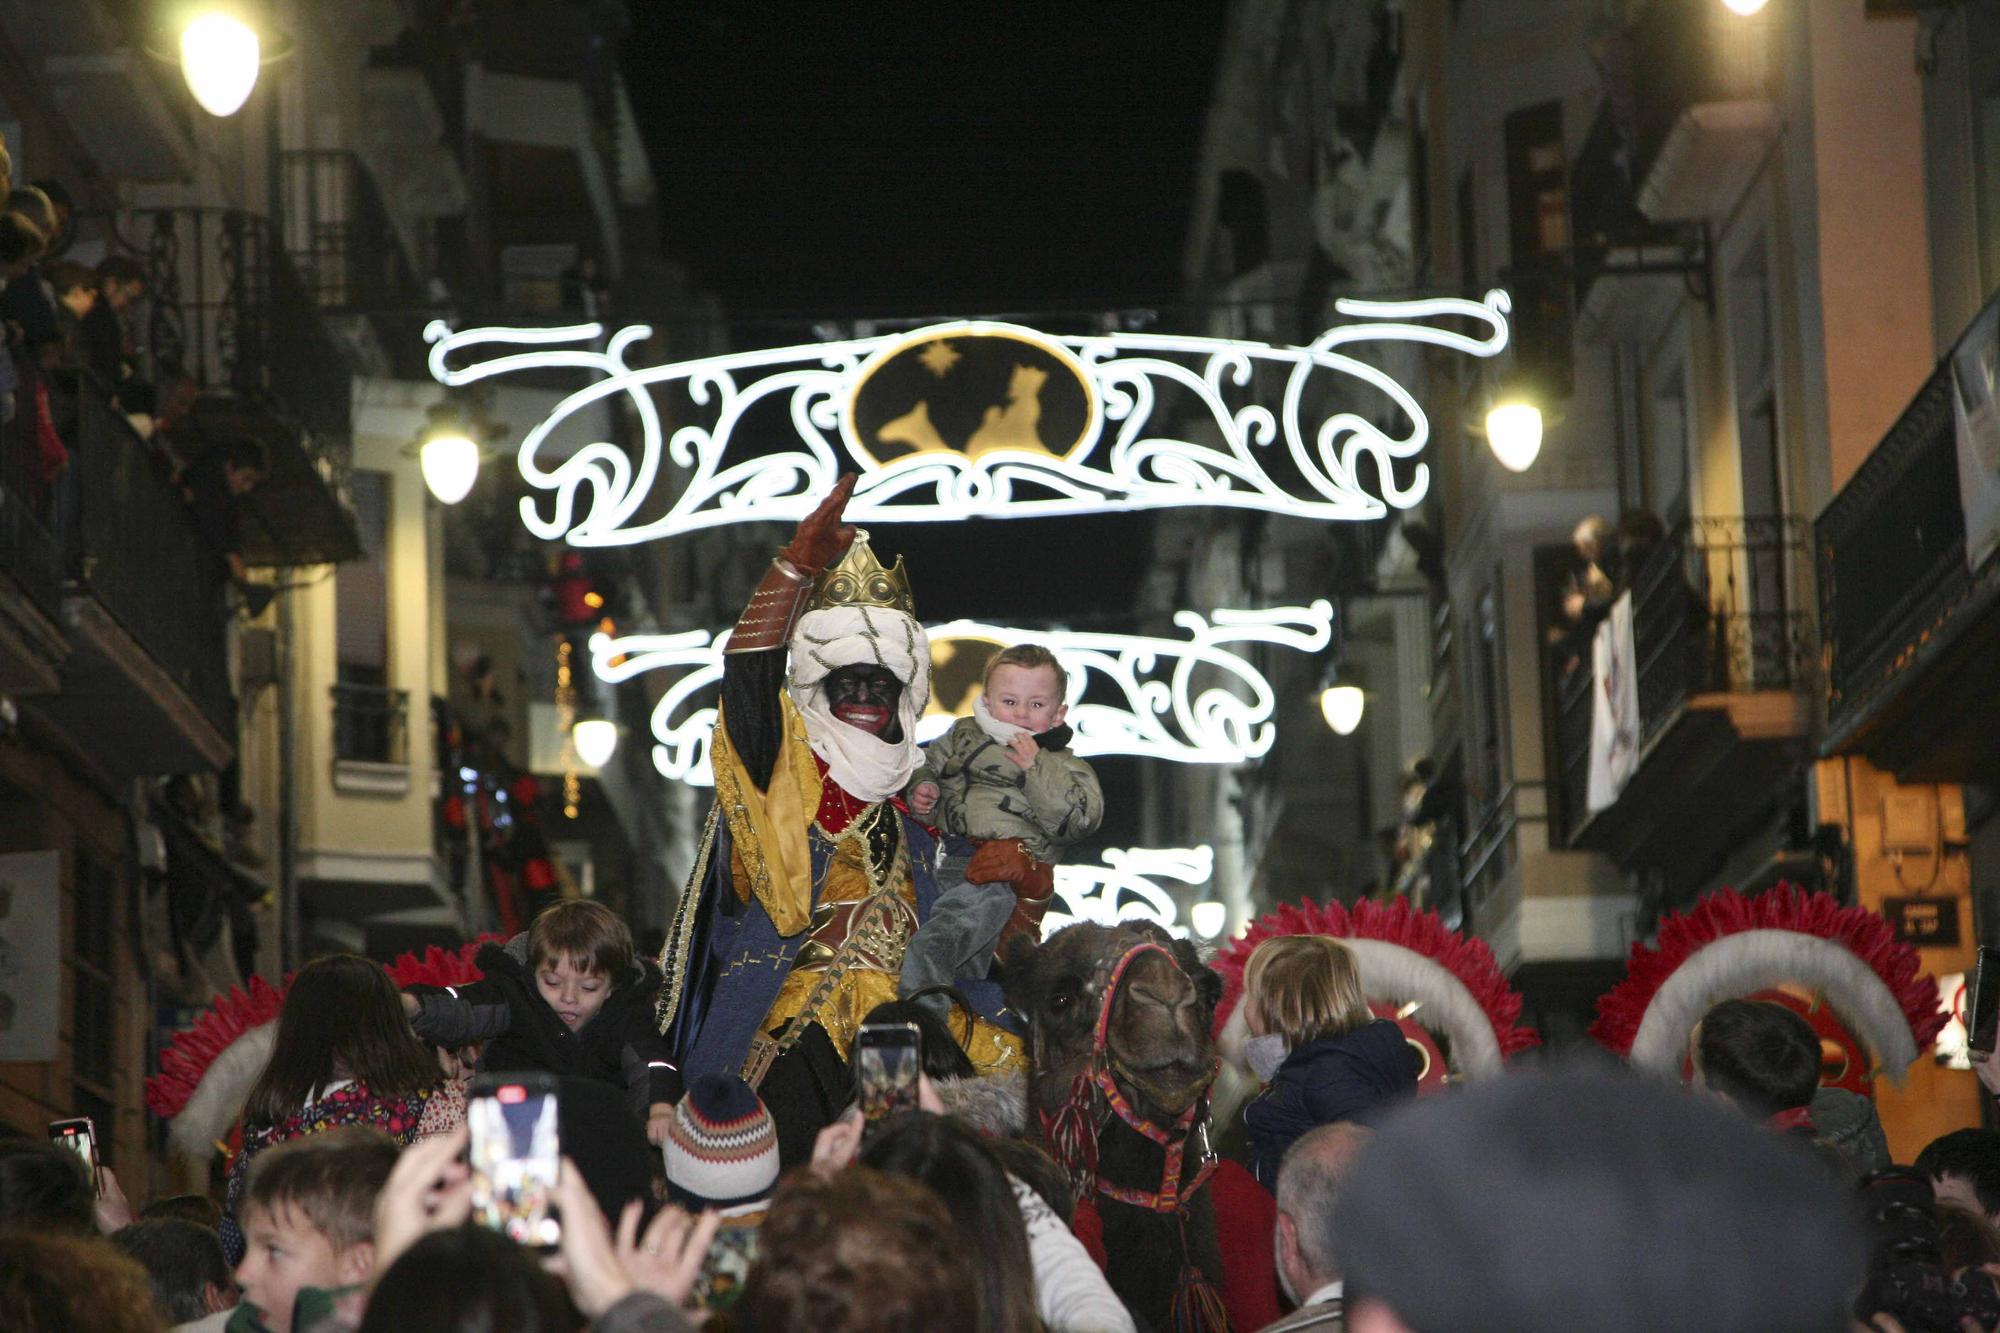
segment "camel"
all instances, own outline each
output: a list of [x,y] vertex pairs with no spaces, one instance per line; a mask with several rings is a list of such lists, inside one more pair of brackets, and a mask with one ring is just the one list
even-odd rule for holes
[[1023,935],[1006,952],[1004,982],[1009,1005],[1031,1022],[1026,1124],[1028,1137],[1041,1141],[1068,1173],[1081,1210],[1094,1206],[1100,1216],[1110,1284],[1131,1309],[1153,1327],[1225,1328],[1218,1295],[1223,1277],[1213,1205],[1204,1186],[1210,1166],[1207,1094],[1217,1068],[1210,1027],[1223,985],[1187,942],[1174,939],[1152,923],[1130,922],[1113,927],[1084,922],[1066,927],[1039,944]]

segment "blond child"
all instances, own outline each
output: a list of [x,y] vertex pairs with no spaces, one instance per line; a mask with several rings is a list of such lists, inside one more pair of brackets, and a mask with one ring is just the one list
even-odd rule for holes
[[398,1159],[398,1146],[383,1133],[361,1128],[332,1129],[280,1144],[259,1155],[251,1170],[237,1210],[247,1249],[234,1274],[244,1297],[226,1326],[229,1333],[295,1333],[348,1304],[357,1305],[374,1269],[374,1212],[376,1200]]
[[1242,1004],[1250,1036],[1244,1058],[1266,1089],[1244,1109],[1253,1173],[1266,1188],[1274,1188],[1285,1149],[1311,1128],[1343,1120],[1371,1121],[1381,1107],[1415,1092],[1422,1058],[1393,1021],[1372,1017],[1352,950],[1329,936],[1297,935],[1269,939],[1258,945],[1245,966]]
[[906,949],[901,980],[903,996],[965,976],[983,977],[1018,897],[1045,902],[1053,886],[1052,866],[1073,845],[1097,830],[1104,813],[1102,791],[1093,769],[1068,749],[1074,733],[1065,723],[1068,674],[1053,654],[1040,645],[1022,644],[1002,649],[988,663],[972,718],[962,718],[925,749],[925,762],[905,789],[911,809],[943,831],[983,843],[955,884],[948,866],[939,879],[944,886],[930,917]]

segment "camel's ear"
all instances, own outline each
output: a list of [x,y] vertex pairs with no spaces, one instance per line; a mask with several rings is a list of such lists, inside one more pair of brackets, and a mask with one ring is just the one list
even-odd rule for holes
[[1212,1010],[1222,998],[1224,987],[1221,976],[1211,968],[1202,963],[1198,951],[1190,941],[1183,939],[1172,940],[1170,946],[1176,961],[1184,973],[1193,981],[1202,1000]]

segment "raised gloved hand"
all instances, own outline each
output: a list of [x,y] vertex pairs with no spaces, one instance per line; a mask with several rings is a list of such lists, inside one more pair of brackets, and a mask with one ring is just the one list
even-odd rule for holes
[[815,576],[839,559],[855,539],[856,528],[841,521],[843,511],[858,481],[858,474],[850,473],[842,476],[828,495],[815,510],[800,522],[790,542],[780,550],[779,557],[807,576]]

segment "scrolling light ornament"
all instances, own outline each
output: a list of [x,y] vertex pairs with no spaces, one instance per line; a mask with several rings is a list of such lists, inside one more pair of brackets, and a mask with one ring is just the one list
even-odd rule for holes
[[[1333,611],[1322,599],[1304,607],[1252,611],[1220,609],[1210,617],[1183,610],[1173,617],[1186,639],[1102,633],[1018,630],[962,620],[928,628],[935,654],[958,645],[993,648],[1030,639],[1055,652],[1071,675],[1068,723],[1075,731],[1074,749],[1081,756],[1128,754],[1185,763],[1235,764],[1265,755],[1275,739],[1275,694],[1265,676],[1230,646],[1262,644],[1318,653],[1330,643]],[[614,685],[654,670],[677,672],[656,703],[651,720],[655,765],[663,776],[699,787],[714,784],[708,749],[716,717],[714,692],[721,679],[723,636],[697,630],[670,634],[591,637],[592,666],[601,680]],[[952,725],[950,713],[927,713],[917,724],[918,741],[930,740]]]
[[1178,923],[1175,899],[1155,881],[1165,879],[1195,886],[1206,884],[1213,872],[1213,849],[1207,845],[1192,848],[1134,849],[1106,849],[1102,865],[1063,864],[1054,867],[1056,898],[1043,917],[1043,937],[1079,920],[1111,925],[1133,920],[1154,921],[1176,937],[1187,938],[1189,929]]
[[[549,367],[578,370],[599,378],[565,398],[521,440],[518,469],[548,499],[523,498],[522,520],[536,537],[585,547],[633,544],[731,523],[801,519],[844,470],[862,474],[845,516],[856,523],[1066,515],[1190,506],[1226,506],[1330,520],[1369,520],[1420,502],[1428,487],[1428,468],[1415,460],[1429,439],[1429,421],[1413,393],[1360,352],[1371,344],[1423,344],[1488,358],[1508,346],[1510,297],[1497,289],[1481,300],[1336,301],[1336,311],[1354,321],[1326,330],[1305,347],[1139,332],[1055,337],[1010,324],[964,320],[902,333],[723,355],[637,368],[626,357],[653,332],[640,324],[610,334],[598,323],[554,328],[426,328],[431,374],[447,387]],[[593,440],[565,454],[550,438],[566,423],[589,432],[594,407],[625,398],[641,434],[637,461],[611,442]],[[731,451],[735,434],[754,410],[763,423],[783,412],[801,448]],[[664,455],[684,474],[665,513],[645,514]],[[654,391],[679,391],[703,419],[666,430]],[[1326,376],[1355,380],[1380,399],[1346,406],[1328,396]],[[1283,377],[1280,406],[1267,406],[1254,392],[1260,366]],[[953,376],[978,381],[950,421]],[[1190,408],[1200,442],[1165,436],[1186,414]],[[1266,470],[1282,448],[1282,481]]]

